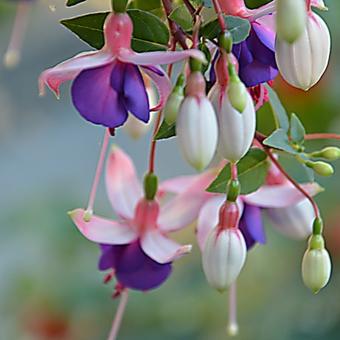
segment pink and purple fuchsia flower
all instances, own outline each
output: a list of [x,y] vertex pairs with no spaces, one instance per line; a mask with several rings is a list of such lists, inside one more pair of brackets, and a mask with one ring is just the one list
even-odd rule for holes
[[136,53],[131,50],[131,42],[133,27],[130,17],[126,13],[108,14],[104,27],[105,46],[99,51],[80,54],[54,67],[43,72],[40,77],[40,93],[44,94],[45,83],[59,97],[59,88],[62,83],[69,80],[73,80],[71,93],[74,106],[85,119],[95,124],[99,124],[111,128],[115,128],[124,124],[130,113],[143,122],[147,123],[150,119],[150,107],[141,71],[150,77],[158,89],[160,98],[157,106],[151,109],[157,111],[163,107],[167,98],[171,91],[171,83],[167,75],[159,65],[173,63],[193,57],[205,63],[204,54],[197,50],[192,50],[169,52],[158,52]]
[[[114,221],[94,215],[87,220],[84,209],[76,209],[69,214],[78,228],[85,237],[101,246],[102,253],[99,263],[99,270],[113,270],[118,282],[127,288],[145,291],[158,287],[168,278],[172,269],[171,263],[191,250],[190,244],[183,246],[168,238],[167,234],[182,229],[194,221],[202,205],[210,195],[202,190],[212,179],[214,175],[211,171],[198,176],[177,195],[162,205],[158,200],[148,200],[143,197],[142,187],[137,178],[132,161],[122,150],[114,146],[108,158],[106,173],[106,185],[109,198],[118,220]],[[161,192],[165,190],[169,192],[176,181],[171,180],[160,185]]]

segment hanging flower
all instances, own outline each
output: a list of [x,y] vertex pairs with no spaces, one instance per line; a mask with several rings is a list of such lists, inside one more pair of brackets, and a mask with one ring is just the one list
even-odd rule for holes
[[42,73],[39,79],[40,94],[44,94],[46,85],[59,97],[59,88],[62,83],[69,80],[73,80],[71,92],[73,104],[82,116],[90,122],[112,128],[124,125],[130,113],[143,122],[148,123],[150,116],[150,107],[141,71],[151,78],[158,89],[160,98],[158,105],[151,110],[157,110],[162,108],[171,90],[171,83],[167,75],[159,65],[174,63],[192,57],[205,62],[204,54],[197,50],[188,50],[184,51],[136,53],[131,49],[131,42],[133,25],[128,13],[110,13],[106,19],[104,26],[105,46],[99,51],[94,51],[80,54]]
[[[106,185],[109,198],[117,217],[117,221],[111,220],[94,215],[88,220],[84,219],[85,209],[76,209],[69,214],[79,230],[85,237],[101,246],[102,253],[99,263],[99,270],[113,269],[118,282],[125,287],[145,291],[158,287],[168,278],[172,269],[172,262],[192,250],[190,245],[183,246],[167,237],[169,233],[184,228],[195,220],[199,210],[209,195],[200,189],[207,186],[214,176],[213,172],[207,172],[199,176],[192,182],[179,194],[160,207],[158,200],[148,200],[143,197],[142,187],[137,178],[134,166],[130,158],[118,147],[114,147],[108,159],[106,174]],[[161,192],[169,191],[167,185],[159,187]]]

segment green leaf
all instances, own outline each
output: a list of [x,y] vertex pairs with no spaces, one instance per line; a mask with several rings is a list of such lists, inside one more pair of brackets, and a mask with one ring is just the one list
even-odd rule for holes
[[[136,9],[129,9],[128,13],[132,20],[134,26],[132,42],[132,48],[138,52],[166,50],[169,38],[169,32],[166,25],[156,16],[150,13]],[[102,48],[104,44],[103,26],[108,13],[93,13],[82,16],[63,20],[60,23],[62,24],[91,46],[98,49]]]
[[305,136],[305,129],[302,123],[295,113],[292,113],[290,121],[290,134],[291,140],[295,143],[299,145],[303,144]]
[[264,86],[267,88],[269,97],[269,101],[274,117],[274,118],[277,123],[276,125],[285,131],[288,132],[289,128],[289,122],[287,113],[275,91],[267,84]]
[[298,154],[298,153],[291,145],[286,131],[285,130],[280,128],[280,129],[275,130],[272,134],[263,141],[263,144],[273,148],[285,151],[288,153],[293,154]]
[[176,22],[184,31],[188,31],[192,29],[193,25],[193,22],[192,17],[190,13],[185,5],[182,5],[177,7],[170,13],[169,18]]
[[[266,177],[269,164],[267,161],[267,156],[265,152],[257,148],[253,148],[237,163],[238,172],[238,176],[241,186],[241,194],[248,194],[257,190],[264,182]],[[227,164],[221,171],[216,178],[210,185],[207,189],[207,191],[217,193],[226,193],[227,184],[231,177],[231,171],[230,164]]]
[[167,139],[176,136],[176,124],[174,123],[169,125],[164,119],[154,139],[154,140],[158,140]]
[[146,0],[148,1],[142,0],[134,0],[129,2],[129,8],[132,8],[139,9],[147,11],[152,11],[161,8],[161,1],[159,0]]
[[70,7],[81,3],[86,1],[88,0],[68,0],[66,4],[66,6]]
[[[225,21],[229,31],[232,35],[233,41],[236,44],[241,42],[245,40],[249,36],[250,28],[250,24],[248,20],[233,16],[225,16]],[[200,30],[201,35],[210,40],[215,39],[221,31],[219,24],[217,19],[202,26],[201,31]]]

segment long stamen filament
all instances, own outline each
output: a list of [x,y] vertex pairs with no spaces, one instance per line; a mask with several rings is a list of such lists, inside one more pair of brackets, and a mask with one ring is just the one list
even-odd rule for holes
[[227,331],[228,335],[232,336],[236,336],[238,333],[237,312],[237,285],[235,281],[231,286],[229,290],[229,315],[228,320]]
[[28,14],[32,4],[27,1],[20,1],[17,6],[17,10],[12,32],[9,44],[3,60],[5,66],[9,68],[15,67],[19,63],[20,59],[21,49],[25,32],[26,30],[28,19]]
[[126,288],[122,293],[120,299],[119,305],[113,321],[110,333],[107,340],[116,340],[121,324],[128,300],[128,291]]
[[91,189],[88,204],[86,211],[87,213],[92,214],[93,210],[94,203],[100,179],[102,173],[109,141],[110,136],[110,132],[108,128],[107,130],[106,128],[103,140],[99,158],[97,166],[93,183]]

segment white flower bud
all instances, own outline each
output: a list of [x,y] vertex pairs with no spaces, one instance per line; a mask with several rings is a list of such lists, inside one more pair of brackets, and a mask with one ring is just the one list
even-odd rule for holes
[[219,128],[219,139],[218,152],[226,159],[232,162],[235,162],[242,158],[248,151],[252,143],[254,137],[256,125],[256,115],[254,105],[251,97],[248,92],[245,93],[247,102],[244,111],[241,113],[236,110],[231,104],[228,95],[223,94],[220,104],[221,92],[221,88],[219,85],[215,85],[210,92],[209,96],[217,113]]
[[178,114],[176,129],[178,142],[183,156],[192,166],[198,170],[203,170],[210,162],[215,154],[218,137],[218,128],[216,116],[213,106],[206,97],[199,98],[191,96],[187,96],[183,101]]
[[311,13],[308,17],[306,26],[304,31],[294,43],[290,44],[280,39],[276,39],[276,59],[279,70],[285,80],[291,85],[300,89],[307,90],[317,83],[325,71],[328,64],[331,43],[330,38],[330,34],[327,26],[323,20],[316,13]]
[[293,43],[297,39],[298,39],[305,29],[306,25],[307,13],[306,3],[305,0],[277,0],[276,5],[276,31],[278,39],[283,40],[289,43]]
[[286,236],[293,239],[299,240],[306,239],[312,232],[313,226],[313,222],[315,217],[313,207],[307,199],[303,199],[303,200],[296,204],[288,207],[282,208],[271,208],[265,209],[272,223],[273,227],[277,229],[281,233]]
[[324,248],[324,244],[323,239],[321,235],[312,235],[309,243],[309,247],[306,251],[303,258],[302,265],[302,274],[303,280],[305,285],[309,288],[315,293],[316,293],[321,289],[326,286],[330,278],[331,272],[331,262],[330,257],[328,251]]
[[235,228],[230,228],[222,230],[216,226],[210,233],[205,243],[202,255],[203,269],[208,282],[210,286],[220,291],[226,290],[237,278],[244,265],[246,258],[247,250],[244,238],[239,229]]

